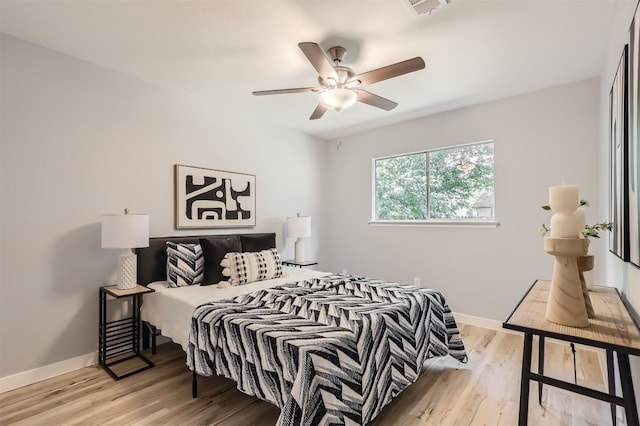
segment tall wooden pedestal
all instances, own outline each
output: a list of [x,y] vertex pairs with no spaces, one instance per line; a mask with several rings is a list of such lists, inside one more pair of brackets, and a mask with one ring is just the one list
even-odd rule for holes
[[586,255],[588,248],[588,240],[580,238],[545,238],[544,243],[545,251],[555,257],[553,275],[545,317],[549,321],[559,324],[575,327],[585,327],[589,326],[588,315],[578,265],[578,257]]

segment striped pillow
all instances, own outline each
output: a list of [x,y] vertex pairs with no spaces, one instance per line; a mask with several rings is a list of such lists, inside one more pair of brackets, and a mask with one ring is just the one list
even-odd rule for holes
[[250,283],[251,282],[265,280],[282,276],[282,268],[280,256],[276,248],[256,252],[249,252],[243,253],[235,252],[227,253],[221,263],[223,270],[223,275],[229,278],[229,283],[233,286]]
[[167,280],[170,287],[179,287],[197,284],[201,283],[203,278],[204,258],[201,246],[197,244],[179,243],[167,242]]

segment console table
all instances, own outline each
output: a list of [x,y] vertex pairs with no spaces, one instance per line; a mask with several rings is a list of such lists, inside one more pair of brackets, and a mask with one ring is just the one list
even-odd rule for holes
[[[595,318],[589,319],[589,326],[581,328],[566,326],[550,322],[545,319],[545,313],[551,282],[537,279],[503,324],[503,328],[514,330],[524,333],[524,340],[518,425],[527,426],[530,383],[531,379],[538,382],[538,399],[541,403],[542,385],[546,384],[610,403],[613,426],[616,424],[616,404],[624,407],[628,426],[639,426],[638,414],[629,362],[629,355],[640,356],[640,330],[625,301],[615,288],[596,286],[589,292],[595,313]],[[546,337],[580,344],[606,350],[608,384],[609,394],[550,377],[544,375],[544,341]],[[539,336],[539,353],[537,374],[531,371],[533,335]],[[614,352],[617,357],[622,396],[617,396],[615,387]]]

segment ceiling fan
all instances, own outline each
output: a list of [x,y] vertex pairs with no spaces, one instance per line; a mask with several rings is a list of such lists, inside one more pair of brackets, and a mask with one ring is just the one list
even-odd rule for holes
[[347,53],[345,47],[337,46],[328,49],[326,56],[318,44],[311,42],[302,42],[297,44],[318,73],[319,87],[310,87],[257,91],[252,92],[257,96],[266,95],[311,92],[320,92],[320,101],[311,115],[310,120],[320,119],[328,108],[339,111],[352,105],[357,101],[389,111],[396,107],[397,103],[362,89],[361,87],[426,68],[425,63],[421,57],[417,57],[363,73],[357,74],[350,68],[340,64]]

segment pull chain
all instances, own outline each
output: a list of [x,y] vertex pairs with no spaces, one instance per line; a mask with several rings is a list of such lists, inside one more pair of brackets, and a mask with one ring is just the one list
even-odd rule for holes
[[341,147],[342,143],[341,134],[341,116],[340,111],[337,111],[337,122],[336,135],[337,143],[336,147],[337,151],[339,151]]

